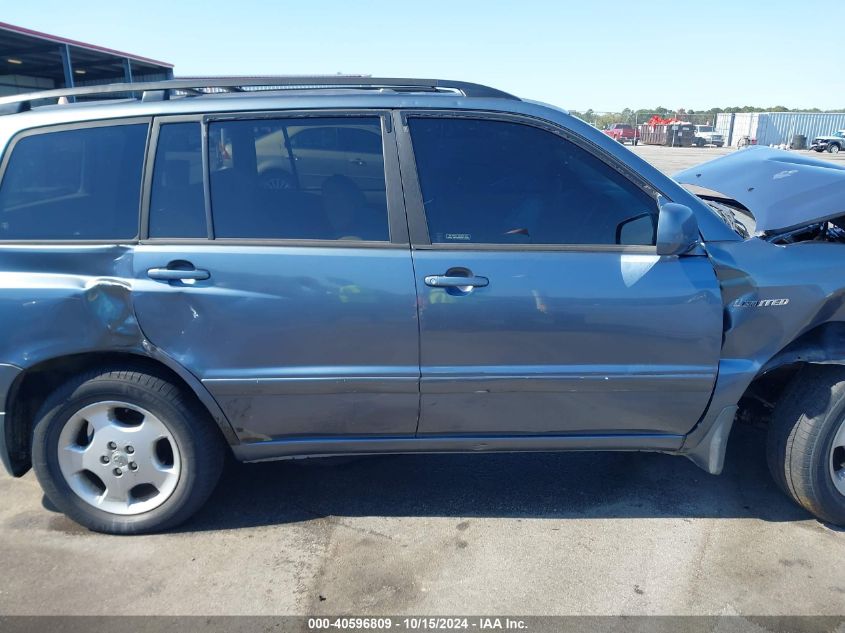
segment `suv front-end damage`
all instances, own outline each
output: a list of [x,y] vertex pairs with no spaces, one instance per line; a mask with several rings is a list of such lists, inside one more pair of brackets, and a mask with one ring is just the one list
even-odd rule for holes
[[845,364],[845,281],[842,274],[845,258],[845,169],[832,163],[769,148],[754,148],[723,157],[677,174],[674,179],[687,186],[708,203],[743,240],[707,242],[706,249],[720,283],[724,307],[723,343],[717,383],[707,415],[689,436],[682,450],[695,462],[710,472],[720,472],[726,439],[739,408],[739,419],[767,419],[796,369],[805,364]]

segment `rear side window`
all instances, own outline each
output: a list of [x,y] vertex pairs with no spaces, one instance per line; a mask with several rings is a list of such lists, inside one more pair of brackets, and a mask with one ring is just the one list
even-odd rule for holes
[[590,153],[556,134],[528,125],[501,121],[457,118],[411,117],[409,123],[431,243],[543,244],[548,245],[654,245],[658,207],[656,201],[615,170]]
[[21,138],[13,147],[0,187],[0,240],[115,240],[136,238],[138,230],[138,213],[142,171],[148,125],[144,124],[131,124],[42,133]]
[[201,127],[199,122],[164,124],[160,128],[156,150],[149,210],[149,236],[155,238],[207,238],[202,156]]
[[209,150],[211,202],[215,238],[308,239],[364,241],[389,241],[389,235],[381,124],[379,117],[309,117],[213,122],[209,124]]

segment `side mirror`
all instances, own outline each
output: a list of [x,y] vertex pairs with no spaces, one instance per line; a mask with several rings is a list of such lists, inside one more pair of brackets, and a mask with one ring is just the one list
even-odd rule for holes
[[656,242],[656,250],[658,255],[672,256],[681,255],[690,251],[699,241],[699,231],[696,217],[691,209],[684,205],[676,203],[665,203],[660,205],[659,211]]

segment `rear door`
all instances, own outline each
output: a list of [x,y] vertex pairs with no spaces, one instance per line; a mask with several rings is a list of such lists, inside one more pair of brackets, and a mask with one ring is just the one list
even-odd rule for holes
[[[415,288],[392,129],[384,112],[331,113],[304,112],[258,115],[161,118],[155,122],[147,176],[144,233],[134,257],[135,306],[141,328],[149,340],[199,377],[223,408],[241,438],[250,442],[303,437],[414,435],[418,411],[418,335]],[[381,152],[367,155],[378,172],[367,195],[348,175],[345,152],[324,152],[315,158],[310,150],[288,157],[284,139],[303,129],[328,129],[336,135],[347,128],[362,129],[381,141]],[[269,160],[286,171],[288,187],[265,187],[261,165]]]
[[421,402],[420,435],[684,434],[695,424],[707,406],[716,375],[721,340],[722,310],[717,281],[707,258],[702,253],[683,257],[658,257],[654,244],[658,209],[655,192],[616,169],[609,161],[563,130],[506,115],[407,113],[401,121],[400,149],[419,300],[421,343]]

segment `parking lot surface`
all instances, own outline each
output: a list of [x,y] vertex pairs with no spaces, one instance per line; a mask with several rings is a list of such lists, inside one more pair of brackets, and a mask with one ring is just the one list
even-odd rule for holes
[[[731,148],[703,147],[675,148],[643,145],[641,144],[634,147],[628,146],[634,152],[666,173],[671,174],[694,165],[737,151],[748,151]],[[830,161],[845,168],[845,151],[834,155],[826,152],[818,153],[813,151],[798,150],[791,152],[798,156],[806,156],[818,159]]]
[[[740,426],[731,438],[724,475],[711,477],[683,458],[655,454],[619,453],[393,456],[292,461],[230,466],[213,497],[195,518],[174,533],[139,537],[112,537],[91,533],[46,507],[32,472],[19,481],[0,474],[0,614],[486,614],[845,615],[845,531],[819,523],[779,493],[767,472],[761,430]],[[732,150],[709,148],[674,149],[639,146],[633,150],[668,173]]]

